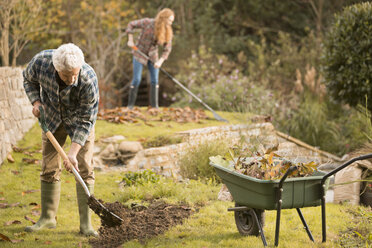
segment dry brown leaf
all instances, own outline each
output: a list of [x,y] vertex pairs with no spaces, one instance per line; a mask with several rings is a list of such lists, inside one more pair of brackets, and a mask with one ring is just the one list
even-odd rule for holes
[[31,164],[39,164],[39,160],[37,159],[26,158],[22,158],[22,162],[24,163]]
[[41,191],[38,189],[34,190],[27,190],[22,192],[22,196],[25,196],[23,195],[28,194],[37,192]]
[[0,234],[0,238],[5,241],[11,242],[10,238],[6,236],[1,233]]
[[9,163],[14,163],[15,161],[10,153],[7,155],[7,159]]
[[40,216],[40,211],[36,210],[32,210],[31,213],[33,216]]
[[0,208],[4,208],[2,209],[6,208],[15,207],[21,204],[18,202],[16,203],[9,204],[7,203],[0,203]]
[[35,221],[31,218],[26,215],[27,216],[24,216],[25,219],[32,222],[32,224],[36,224],[36,221]]
[[14,233],[14,236],[17,237],[22,237],[26,235],[26,233],[25,232],[22,232],[18,233]]
[[23,240],[11,240],[12,243],[19,243],[25,241]]
[[4,223],[4,226],[8,226],[14,224],[21,224],[22,222],[18,220],[12,220],[14,221],[9,221]]
[[17,175],[21,172],[13,170],[11,172],[15,175]]
[[17,147],[13,145],[12,146],[12,150],[15,152],[21,153],[25,150],[24,149]]

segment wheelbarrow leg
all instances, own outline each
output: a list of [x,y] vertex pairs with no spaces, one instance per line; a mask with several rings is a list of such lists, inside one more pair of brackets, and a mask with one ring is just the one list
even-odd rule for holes
[[325,199],[325,185],[322,185],[322,194],[321,203],[322,219],[322,242],[326,242],[326,216]]
[[306,231],[311,241],[314,242],[314,239],[310,230],[306,222],[300,209],[298,208],[296,208],[297,211],[303,224]]
[[278,190],[278,200],[277,204],[278,204],[277,210],[276,221],[275,238],[275,246],[278,246],[279,240],[280,221],[281,214],[282,200],[282,195],[283,189],[281,186]]
[[254,210],[255,209],[250,209],[251,213],[254,217],[257,224],[259,228],[260,233],[263,244],[266,248],[267,245],[266,239],[265,237],[262,226]]

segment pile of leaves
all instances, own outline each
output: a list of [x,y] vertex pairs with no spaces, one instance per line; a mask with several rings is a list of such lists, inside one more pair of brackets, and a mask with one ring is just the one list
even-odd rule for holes
[[256,152],[252,153],[249,157],[242,155],[235,157],[233,150],[229,150],[229,151],[224,157],[220,156],[210,157],[210,161],[215,164],[232,169],[242,174],[253,177],[258,179],[269,180],[273,180],[280,179],[286,172],[290,167],[294,166],[298,168],[288,175],[288,177],[304,177],[312,175],[317,169],[318,165],[314,162],[303,163],[299,162],[294,162],[286,159],[277,154],[273,150],[269,150],[262,154],[260,152]]
[[189,107],[181,108],[153,108],[141,109],[137,107],[130,109],[126,107],[119,107],[112,109],[107,109],[101,110],[98,114],[98,119],[105,120],[109,122],[118,123],[135,123],[141,120],[145,122],[152,121],[159,121],[163,122],[170,121],[174,121],[180,123],[195,122],[199,122],[204,119],[208,119],[209,118],[204,111],[200,109],[196,110]]

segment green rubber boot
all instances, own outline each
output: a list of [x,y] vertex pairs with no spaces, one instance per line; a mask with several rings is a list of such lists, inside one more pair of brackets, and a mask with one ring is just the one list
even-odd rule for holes
[[58,209],[60,197],[61,186],[61,182],[49,183],[41,181],[41,216],[37,223],[32,226],[27,226],[25,229],[26,232],[30,232],[37,231],[43,228],[56,228],[56,214]]
[[[78,204],[80,220],[80,233],[87,236],[91,236],[98,237],[98,233],[94,230],[91,224],[91,220],[90,211],[88,204],[88,197],[85,192],[83,188],[80,184],[76,184],[76,188]],[[87,184],[90,193],[93,194],[94,190],[94,184]]]

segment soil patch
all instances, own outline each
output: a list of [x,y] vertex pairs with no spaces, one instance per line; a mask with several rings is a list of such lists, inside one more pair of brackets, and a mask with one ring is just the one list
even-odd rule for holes
[[162,201],[157,201],[147,207],[139,205],[135,206],[130,209],[118,202],[112,203],[105,203],[104,205],[111,211],[116,214],[124,220],[123,224],[119,226],[114,226],[114,227],[106,225],[102,220],[101,222],[101,226],[98,231],[100,236],[97,238],[90,239],[89,243],[95,248],[102,247],[117,247],[126,242],[135,239],[141,242],[145,242],[145,240],[152,237],[163,233],[172,226],[182,223],[183,219],[187,218],[194,212],[188,205],[176,205],[168,204]]

